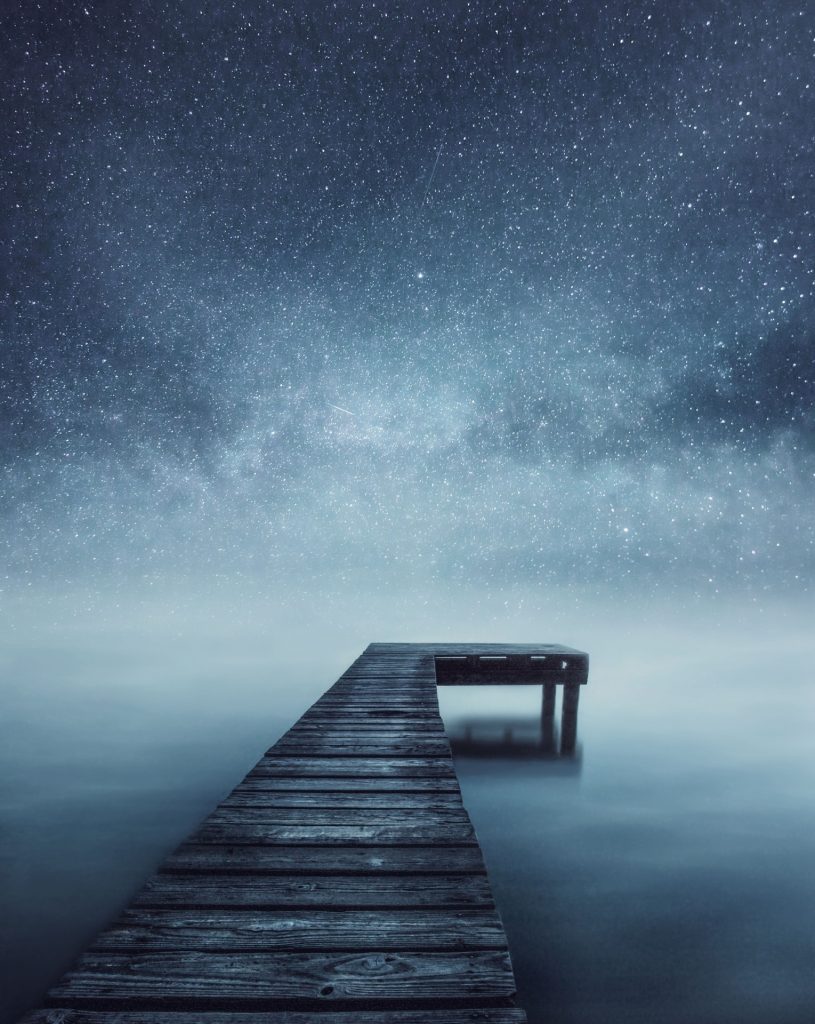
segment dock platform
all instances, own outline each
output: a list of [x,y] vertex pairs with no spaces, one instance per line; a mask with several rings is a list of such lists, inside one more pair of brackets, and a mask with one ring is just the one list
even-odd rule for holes
[[542,684],[544,715],[554,707],[554,686],[564,685],[563,719],[576,710],[579,687],[586,682],[588,659],[584,653],[552,645],[372,644],[269,751],[203,823],[163,864],[128,907],[49,993],[44,1007],[23,1018],[26,1024],[520,1024],[527,1018],[515,1002],[515,984],[505,933],[494,903],[478,841],[463,803],[438,705],[437,686],[520,682]]

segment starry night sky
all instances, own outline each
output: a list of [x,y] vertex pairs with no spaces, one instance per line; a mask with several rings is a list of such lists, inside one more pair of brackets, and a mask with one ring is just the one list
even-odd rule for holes
[[50,2],[21,4],[2,19],[2,144],[2,550],[10,582],[175,576],[544,585],[568,580],[589,587],[791,593],[810,588],[815,566],[814,324],[813,11],[801,2],[400,2]]

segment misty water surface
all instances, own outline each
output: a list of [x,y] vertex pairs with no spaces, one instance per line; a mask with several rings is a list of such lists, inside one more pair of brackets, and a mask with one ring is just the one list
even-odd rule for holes
[[[451,613],[449,595],[299,599],[234,592],[120,599],[106,594],[80,605],[68,595],[38,595],[9,609],[3,633],[0,735],[0,912],[2,1023],[9,1022],[34,1003],[93,935],[128,899],[159,860],[193,827],[370,640],[555,641],[590,650],[593,668],[581,698],[578,757],[568,763],[471,757],[458,759],[464,797],[478,831],[511,945],[521,997],[533,1021],[565,1022],[808,1024],[815,1005],[815,888],[813,644],[809,608],[653,607],[577,603],[566,595],[544,602],[529,595],[460,594],[459,611]],[[451,732],[467,720],[487,729],[509,717],[536,724],[538,689],[443,689],[441,705]]]

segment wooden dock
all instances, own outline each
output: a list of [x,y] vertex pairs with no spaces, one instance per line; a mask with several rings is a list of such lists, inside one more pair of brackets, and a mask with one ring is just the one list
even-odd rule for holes
[[541,682],[545,708],[554,706],[553,686],[564,684],[564,716],[587,677],[587,656],[557,646],[373,644],[264,756],[235,789],[160,868],[134,900],[49,993],[45,1006],[24,1019],[31,1024],[521,1024],[527,1017],[514,1003],[515,985],[505,934],[494,904],[478,842],[462,800],[438,706],[436,685],[496,682]]

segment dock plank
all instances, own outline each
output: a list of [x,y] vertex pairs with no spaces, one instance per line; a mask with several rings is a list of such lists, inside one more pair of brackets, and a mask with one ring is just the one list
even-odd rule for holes
[[210,873],[181,875],[160,874],[152,878],[133,902],[132,907],[207,907],[275,909],[287,908],[345,910],[353,911],[373,908],[431,908],[438,909],[491,908],[493,903],[482,865],[470,868],[475,873],[455,875],[331,874],[316,875],[290,874],[228,874],[212,865]]
[[399,793],[365,792],[353,793],[309,792],[288,792],[260,791],[238,787],[221,804],[222,808],[242,807],[249,808],[322,808],[334,810],[345,808],[365,810],[379,809],[398,810],[420,810],[432,812],[464,809],[460,794],[453,792]]
[[317,806],[291,807],[267,805],[257,806],[247,806],[222,803],[206,820],[206,824],[231,825],[241,828],[248,824],[294,824],[304,826],[345,825],[351,827],[366,825],[421,828],[462,824],[470,825],[470,820],[462,805],[430,810],[426,808],[348,807]]
[[127,1000],[158,1001],[165,1008],[191,1009],[198,1005],[239,1009],[239,1002],[292,1004],[293,1000],[319,1007],[352,1000],[358,1003],[404,1003],[410,1000],[439,1003],[467,999],[510,999],[515,989],[508,953],[501,951],[478,951],[447,953],[384,953],[375,950],[354,954],[307,953],[214,953],[197,950],[165,950],[155,953],[89,952],[49,993],[49,1001],[75,1000],[93,1009],[94,1002],[108,1004]]
[[263,1024],[375,1024],[525,1024],[526,1016],[521,1009],[510,1007],[457,1009],[367,1010],[357,1010],[350,1012],[321,1011],[317,1019],[312,1012],[285,1011],[275,1012],[261,1011],[253,1013],[200,1011],[194,1013],[179,1011],[170,1014],[165,1011],[138,1010],[98,1011],[63,1006],[38,1010],[25,1017],[21,1024]]
[[426,757],[400,758],[346,756],[334,758],[324,758],[307,755],[296,757],[290,754],[280,755],[276,754],[263,757],[249,774],[250,778],[269,775],[305,777],[346,775],[360,778],[389,776],[408,777],[445,777],[456,779],[451,756],[430,758]]
[[469,822],[413,826],[378,824],[312,825],[217,821],[204,823],[192,837],[192,842],[240,845],[254,845],[275,844],[312,846],[320,845],[425,845],[429,843],[439,846],[475,843],[474,830]]
[[263,773],[257,776],[247,776],[232,792],[265,792],[390,793],[443,793],[460,795],[458,783],[454,777],[389,777],[336,776],[328,777],[277,776]]
[[173,950],[256,951],[363,951],[372,949],[392,951],[439,951],[504,949],[506,943],[501,924],[494,910],[486,909],[472,911],[399,909],[368,911],[348,909],[341,913],[326,910],[274,911],[270,910],[174,908],[170,909],[136,909],[126,911],[117,922],[97,937],[92,946],[94,950],[139,951]]
[[[287,846],[243,846],[239,844],[195,844],[188,841],[164,861],[164,870],[175,872],[227,871],[233,873],[297,873],[310,883],[310,875],[333,873],[339,888],[344,884],[343,875],[393,874],[403,876],[405,885],[411,885],[410,875],[444,875],[461,872],[484,872],[483,859],[478,845],[442,847],[426,844],[413,847],[389,847],[360,845],[356,847],[311,847],[306,858],[301,847]],[[424,878],[421,885],[433,885],[429,879]]]

